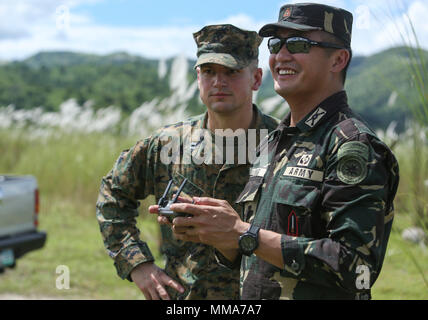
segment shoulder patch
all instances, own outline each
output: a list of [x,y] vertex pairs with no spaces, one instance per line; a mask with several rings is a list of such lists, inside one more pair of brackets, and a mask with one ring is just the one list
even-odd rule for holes
[[340,180],[341,181],[346,184],[358,184],[366,178],[367,174],[367,165],[369,154],[369,150],[368,146],[361,142],[354,141],[345,143],[339,148],[337,157],[338,161],[337,171],[337,175]]

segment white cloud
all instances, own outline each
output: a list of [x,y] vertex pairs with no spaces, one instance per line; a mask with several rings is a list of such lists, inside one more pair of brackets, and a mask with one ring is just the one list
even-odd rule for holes
[[260,22],[256,22],[253,18],[245,14],[241,13],[235,15],[227,17],[224,19],[206,23],[209,24],[232,24],[242,29],[251,30],[257,30],[261,27],[261,23]]
[[[103,0],[68,0],[59,2],[55,0],[38,1],[34,0],[16,0],[8,2],[0,2],[0,41],[2,49],[0,53],[0,60],[22,59],[40,51],[59,50],[68,50],[104,54],[116,51],[124,51],[151,58],[167,58],[178,55],[184,55],[195,59],[196,47],[192,34],[204,26],[177,22],[176,26],[130,27],[121,27],[95,24],[89,15],[77,14],[75,9],[81,4],[95,3]],[[386,0],[367,2],[356,0],[352,2],[354,6],[353,49],[356,54],[370,54],[400,43],[400,37],[397,31],[397,25],[404,25],[405,16],[396,12],[403,12],[392,8],[386,10],[392,1]],[[411,19],[418,34],[419,40],[424,47],[428,47],[428,25],[425,20],[428,15],[428,4],[421,1],[413,1],[407,7],[406,12]],[[271,21],[259,21],[248,15],[241,12],[218,21],[207,21],[206,24],[230,23],[242,28],[257,31],[265,24],[275,21],[280,7],[282,3],[278,2],[278,8],[274,8]],[[265,40],[260,47],[260,58],[262,66],[266,66],[269,56]],[[349,2],[342,0],[330,0],[323,3],[346,8]],[[367,21],[364,20],[364,8],[368,8],[370,15]]]
[[[242,29],[248,30],[252,30],[258,32],[262,26],[268,23],[275,21],[276,20],[268,21],[256,21],[251,17],[245,14],[241,13],[239,14],[227,17],[221,20],[208,22],[207,25],[216,24],[232,24]],[[267,47],[267,40],[264,39],[259,48],[259,63],[261,67],[268,67],[269,53]]]
[[196,47],[193,41],[191,33],[195,28],[132,28],[85,25],[83,26],[73,26],[66,30],[57,30],[53,28],[40,27],[30,38],[10,39],[2,40],[2,58],[22,58],[40,51],[61,50],[68,50],[92,53],[104,54],[123,50],[131,53],[149,57],[168,57],[183,53],[190,56],[195,52]]
[[[178,23],[176,26],[130,27],[102,25],[96,24],[92,21],[91,17],[75,13],[75,9],[82,3],[95,3],[102,0],[68,0],[59,2],[55,0],[38,1],[34,0],[17,0],[13,2],[0,2],[0,41],[2,49],[0,53],[0,60],[22,59],[41,51],[66,50],[103,54],[119,51],[125,51],[151,58],[167,58],[178,55],[196,58],[196,47],[192,34],[204,26]],[[257,30],[264,24],[255,22],[252,18],[244,14],[238,14],[219,21],[208,22],[205,24],[231,23],[245,29]]]
[[[378,2],[376,6],[367,7],[370,11],[370,16],[366,18],[354,14],[353,47],[354,51],[358,54],[371,54],[387,48],[404,44],[403,39],[403,35],[407,45],[409,42],[414,45],[413,37],[409,21],[409,17],[416,32],[419,41],[422,47],[428,48],[428,25],[425,20],[428,15],[428,4],[420,1],[414,1],[403,11],[399,4],[392,8],[390,2],[382,1],[384,6],[380,7]],[[365,20],[367,23],[366,27],[363,23],[357,24]]]
[[[192,58],[196,58],[196,46],[192,34],[200,29],[205,25],[195,26],[190,25],[184,26],[142,27],[120,27],[94,24],[88,17],[80,15],[74,15],[72,10],[68,11],[69,16],[66,20],[61,17],[64,13],[61,7],[50,6],[44,10],[45,18],[50,16],[50,20],[47,24],[44,20],[26,26],[21,15],[22,29],[27,35],[20,37],[11,36],[0,39],[3,48],[0,54],[0,59],[21,59],[41,51],[66,50],[101,54],[105,54],[117,51],[124,51],[150,58],[169,58],[173,56],[182,55]],[[257,31],[264,23],[255,21],[246,14],[238,14],[219,21],[213,21],[205,24],[230,23],[242,28]]]
[[[0,53],[0,58],[7,59],[21,58],[44,49],[45,44],[48,51],[52,46],[53,41],[65,43],[64,32],[66,28],[61,28],[65,21],[68,25],[77,24],[81,24],[90,22],[90,18],[83,15],[76,15],[72,13],[71,9],[83,1],[68,0],[62,1],[60,5],[56,0],[37,1],[35,0],[17,0],[8,2],[4,1],[0,3],[0,39],[2,46],[2,50]],[[96,0],[87,0],[84,2],[92,2]]]
[[45,4],[43,8],[38,8],[34,1],[26,3],[18,2],[17,6],[0,4],[0,38],[2,49],[0,53],[0,59],[22,59],[40,51],[59,50],[68,50],[88,52],[103,54],[121,50],[149,57],[168,57],[182,53],[189,54],[194,52],[195,46],[193,42],[192,33],[197,28],[176,26],[170,27],[154,27],[150,28],[136,27],[118,27],[94,24],[88,16],[74,14],[72,8],[78,1],[70,1],[65,5],[58,6],[56,0]]

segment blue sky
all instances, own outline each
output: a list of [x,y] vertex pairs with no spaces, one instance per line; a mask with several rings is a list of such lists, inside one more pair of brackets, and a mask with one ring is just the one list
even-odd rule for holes
[[[287,2],[275,0],[253,1],[226,0],[206,1],[195,0],[179,1],[154,1],[120,0],[106,0],[104,1],[96,1],[84,3],[76,8],[76,13],[88,14],[93,17],[95,23],[108,25],[109,24],[123,26],[143,26],[183,24],[192,25],[196,24],[203,25],[208,21],[217,21],[229,16],[244,14],[254,18],[257,21],[266,21],[275,20],[278,15],[278,9]],[[368,1],[320,1],[318,2],[339,6],[351,11],[355,11],[358,6],[367,5]],[[412,1],[380,1],[372,0],[371,8],[382,6],[387,7],[388,5],[406,10]]]
[[[76,11],[82,13],[88,13],[93,17],[95,22],[101,24],[111,24],[125,26],[144,26],[185,24],[190,25],[202,25],[209,21],[213,21],[220,20],[226,17],[243,13],[253,17],[259,20],[265,20],[275,18],[277,14],[276,10],[261,10],[261,6],[259,1],[218,0],[212,2],[196,0],[178,1],[153,1],[119,0],[108,0],[95,3],[88,3],[79,7]],[[275,9],[278,8],[281,2],[264,0],[263,7]]]
[[[274,0],[255,1],[247,0],[217,0],[212,2],[197,0],[180,1],[112,0],[0,0],[0,60],[9,60],[22,59],[41,51],[64,50],[102,54],[118,51],[123,51],[151,58],[167,58],[178,55],[194,57],[196,48],[191,34],[208,24],[231,23],[246,29],[258,30],[265,24],[276,20],[280,6],[290,2]],[[423,47],[428,48],[428,2],[423,0],[329,0],[316,2],[342,7],[352,12],[354,16],[352,48],[356,54],[372,54],[389,47],[401,44],[400,33],[410,29],[405,17],[410,17],[417,32],[419,40]],[[263,42],[261,49],[261,59],[263,64],[267,59],[267,50]]]

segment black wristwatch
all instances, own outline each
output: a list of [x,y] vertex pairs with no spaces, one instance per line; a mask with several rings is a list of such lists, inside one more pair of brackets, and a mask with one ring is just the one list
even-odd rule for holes
[[253,225],[251,225],[249,229],[243,234],[240,237],[238,242],[240,251],[243,255],[249,256],[253,254],[253,253],[258,247],[259,246],[258,235],[260,228],[260,227]]

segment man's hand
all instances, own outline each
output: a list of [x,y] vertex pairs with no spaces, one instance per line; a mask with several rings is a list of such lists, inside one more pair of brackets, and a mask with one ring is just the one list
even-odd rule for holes
[[[159,224],[163,224],[168,225],[172,227],[172,224],[167,217],[160,215],[158,215],[157,220]],[[149,213],[154,214],[159,214],[159,206],[157,205],[150,205],[148,209]]]
[[[157,219],[159,224],[163,224],[168,225],[172,227],[172,224],[169,219],[165,216],[159,215]],[[159,205],[150,205],[148,209],[149,213],[154,214],[159,214]],[[184,197],[179,196],[178,198],[178,202],[181,203],[193,203],[192,200],[189,199]],[[175,195],[176,194],[172,195],[175,196]]]
[[133,281],[138,287],[142,292],[147,300],[170,300],[170,297],[165,289],[165,285],[169,286],[183,294],[184,288],[179,284],[167,275],[163,270],[158,267],[152,262],[147,262],[139,265],[133,269],[130,276]]
[[[166,217],[158,216],[158,223],[172,226],[174,237],[180,240],[207,244],[211,245],[221,251],[224,256],[233,262],[238,254],[238,239],[249,227],[249,223],[244,223],[236,212],[227,201],[210,198],[193,198],[193,201],[182,199],[179,196],[180,203],[171,205],[171,209],[177,212],[182,212],[194,215],[190,217],[175,217],[172,224]],[[158,213],[158,205],[149,206],[149,212],[153,214]]]
[[206,198],[193,198],[193,203],[178,203],[171,205],[171,210],[178,212],[188,213],[194,215],[190,217],[176,217],[173,221],[173,230],[176,238],[185,241],[198,241],[215,247],[221,250],[237,249],[239,236],[245,232],[248,228],[249,224],[242,221],[236,212],[227,201],[205,197]]
[[[158,215],[157,220],[159,224],[168,225],[173,228],[173,225],[170,220],[166,217],[161,215]],[[174,229],[174,234],[183,234],[188,229],[193,227],[177,227]],[[154,214],[159,214],[159,206],[157,205],[150,205],[148,211],[149,209],[149,213]],[[180,196],[178,198],[179,203],[195,203],[191,200]],[[189,235],[186,241],[199,242],[201,242],[197,236],[191,237]]]

